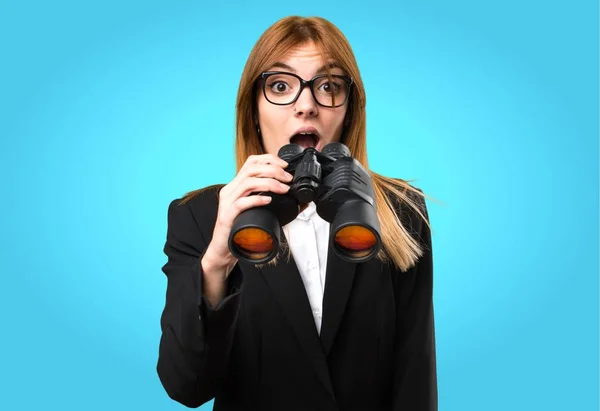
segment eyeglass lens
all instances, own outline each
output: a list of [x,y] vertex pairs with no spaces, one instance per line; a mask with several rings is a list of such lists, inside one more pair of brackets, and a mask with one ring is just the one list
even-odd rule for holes
[[[301,82],[299,78],[289,74],[274,74],[267,78],[264,86],[266,98],[272,103],[277,104],[289,104],[294,101],[300,92]],[[343,77],[334,75],[330,79],[327,76],[316,78],[312,85],[314,98],[322,105],[332,107],[342,105],[345,101],[348,94],[349,85]]]

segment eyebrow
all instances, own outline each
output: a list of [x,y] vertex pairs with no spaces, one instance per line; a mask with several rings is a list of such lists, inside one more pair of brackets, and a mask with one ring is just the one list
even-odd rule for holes
[[[331,62],[320,67],[316,72],[317,74],[320,73],[325,72],[326,68],[334,69],[335,68],[340,68],[341,70],[341,66],[336,62]],[[270,67],[273,68],[280,68],[296,73],[296,70],[292,67],[285,63],[281,62],[276,62]]]

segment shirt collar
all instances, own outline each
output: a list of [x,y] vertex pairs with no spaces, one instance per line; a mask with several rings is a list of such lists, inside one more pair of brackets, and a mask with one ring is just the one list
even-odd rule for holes
[[314,202],[310,202],[306,208],[302,212],[298,214],[297,218],[301,220],[305,220],[305,221],[310,219],[315,216],[316,210],[316,205]]

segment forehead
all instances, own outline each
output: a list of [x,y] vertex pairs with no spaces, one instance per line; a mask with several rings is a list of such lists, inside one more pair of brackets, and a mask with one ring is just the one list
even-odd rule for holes
[[340,68],[339,64],[330,56],[326,55],[324,59],[317,48],[312,42],[296,46],[287,53],[276,60],[276,61],[271,67],[271,69],[282,69],[299,74],[307,74],[311,75],[320,72],[325,72],[328,65],[331,69]]
[[291,49],[287,54],[282,57],[285,59],[310,59],[323,60],[316,46],[312,41],[307,43],[298,45]]

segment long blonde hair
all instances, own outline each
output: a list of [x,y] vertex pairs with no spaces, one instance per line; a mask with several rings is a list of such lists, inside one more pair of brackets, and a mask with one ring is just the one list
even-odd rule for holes
[[[341,31],[329,21],[319,17],[308,17],[290,16],[277,21],[262,34],[253,48],[245,65],[239,85],[236,103],[236,140],[235,144],[236,164],[236,173],[240,170],[249,156],[265,153],[255,123],[257,104],[257,80],[262,72],[268,69],[276,62],[278,57],[284,56],[294,47],[311,42],[317,47],[322,57],[329,56],[335,60],[346,73],[355,79],[346,115],[347,124],[341,140],[349,149],[352,156],[362,164],[370,173],[373,183],[377,212],[381,227],[382,247],[376,258],[384,262],[391,262],[399,269],[405,271],[414,266],[418,259],[424,252],[422,245],[409,233],[396,209],[406,204],[429,226],[429,222],[424,207],[424,193],[419,189],[412,187],[407,180],[383,176],[369,169],[366,146],[366,117],[365,112],[366,98],[362,80],[351,46]],[[187,193],[182,202],[185,202],[209,187]]]

